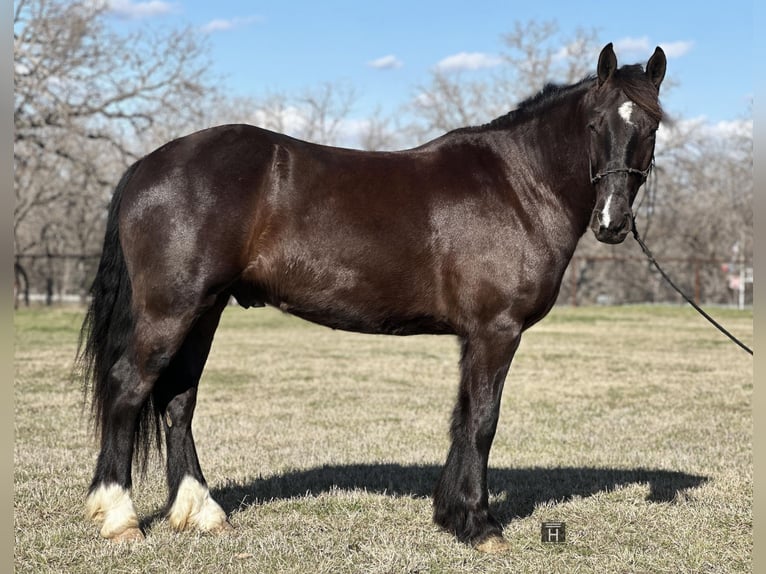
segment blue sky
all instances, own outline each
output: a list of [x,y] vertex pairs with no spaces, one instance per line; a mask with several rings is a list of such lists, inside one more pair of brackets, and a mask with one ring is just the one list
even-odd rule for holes
[[225,86],[238,95],[262,96],[270,92],[293,92],[325,82],[347,82],[359,95],[355,113],[361,117],[378,107],[390,113],[416,96],[418,84],[427,83],[429,70],[439,65],[474,66],[480,69],[464,69],[465,77],[490,72],[503,48],[502,35],[512,30],[515,22],[555,20],[564,36],[579,28],[598,31],[600,45],[613,41],[620,63],[644,63],[658,43],[668,53],[668,76],[679,84],[662,99],[672,116],[688,119],[703,118],[710,124],[733,121],[749,116],[754,89],[754,4],[740,0],[700,3],[646,0],[637,2],[475,0],[471,2],[394,0],[384,2],[342,1],[281,2],[186,0],[106,0],[113,13],[111,20],[115,27],[154,25],[165,27],[190,25],[208,35],[215,74],[223,76]]

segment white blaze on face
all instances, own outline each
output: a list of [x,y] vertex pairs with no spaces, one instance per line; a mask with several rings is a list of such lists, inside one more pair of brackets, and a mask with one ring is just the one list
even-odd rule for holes
[[618,112],[621,118],[629,125],[633,125],[632,117],[633,107],[634,105],[632,101],[626,101],[618,108]]
[[[632,116],[634,105],[633,101],[625,101],[618,109],[618,115],[629,125],[633,125]],[[610,194],[605,203],[601,213],[601,223],[604,227],[608,227],[611,223],[610,208],[613,197],[613,194]]]
[[603,227],[607,227],[610,225],[611,219],[609,211],[610,205],[614,194],[612,192],[608,197],[604,205],[601,216],[601,224]]

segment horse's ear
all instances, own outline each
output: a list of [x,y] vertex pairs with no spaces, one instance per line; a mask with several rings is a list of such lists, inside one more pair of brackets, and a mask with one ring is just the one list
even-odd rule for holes
[[653,54],[649,60],[646,67],[646,75],[659,91],[659,88],[664,78],[666,70],[666,57],[664,52],[658,45]]
[[610,41],[602,50],[599,57],[597,73],[598,76],[599,86],[601,85],[609,79],[617,68],[617,59],[613,49],[613,45]]

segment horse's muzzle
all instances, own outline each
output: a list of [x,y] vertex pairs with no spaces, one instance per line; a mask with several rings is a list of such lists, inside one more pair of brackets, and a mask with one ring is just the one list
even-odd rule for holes
[[624,241],[624,240],[632,228],[632,218],[630,213],[626,213],[621,219],[614,219],[604,222],[600,211],[594,211],[591,219],[590,226],[596,237],[601,242],[611,244],[618,244]]

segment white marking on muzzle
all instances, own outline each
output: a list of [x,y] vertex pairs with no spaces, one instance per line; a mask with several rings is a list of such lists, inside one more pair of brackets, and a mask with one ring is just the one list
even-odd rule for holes
[[633,125],[632,118],[633,105],[634,105],[632,101],[626,101],[619,107],[618,112],[621,118],[629,125]]
[[609,210],[612,199],[615,193],[611,193],[605,202],[601,215],[601,223],[602,227],[608,227],[611,221]]

